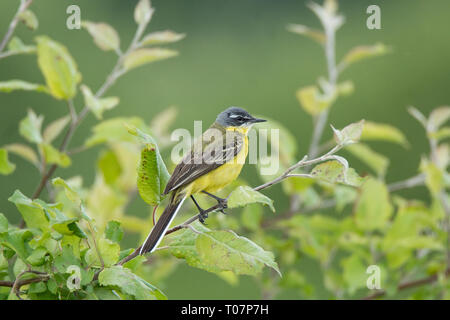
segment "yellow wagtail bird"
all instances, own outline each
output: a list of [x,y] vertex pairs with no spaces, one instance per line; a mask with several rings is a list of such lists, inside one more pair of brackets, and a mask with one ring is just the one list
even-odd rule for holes
[[202,192],[214,198],[221,206],[222,213],[225,206],[225,200],[211,194],[220,190],[236,179],[240,173],[248,153],[248,132],[253,124],[266,121],[252,116],[246,111],[237,107],[230,107],[219,114],[216,120],[193,145],[191,149],[176,167],[164,190],[163,195],[170,194],[170,201],[162,214],[146,239],[140,250],[141,255],[156,249],[185,199],[190,196],[200,213],[200,220],[202,224],[208,215],[197,203],[193,195]]

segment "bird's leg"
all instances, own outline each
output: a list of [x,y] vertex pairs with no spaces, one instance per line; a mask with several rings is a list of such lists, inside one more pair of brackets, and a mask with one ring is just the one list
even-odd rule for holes
[[223,210],[227,208],[227,199],[221,198],[214,195],[208,192],[204,191],[202,191],[202,192],[215,199],[218,203],[220,207],[221,208],[217,211],[223,212],[221,213],[225,214],[227,213]]
[[206,213],[204,209],[201,208],[193,196],[191,194],[191,198],[199,211],[199,221],[203,224],[205,223],[205,219],[208,218],[208,213]]

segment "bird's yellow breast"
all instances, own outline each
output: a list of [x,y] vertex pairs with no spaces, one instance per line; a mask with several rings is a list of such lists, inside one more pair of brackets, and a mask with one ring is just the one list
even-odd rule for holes
[[243,145],[239,153],[234,158],[189,184],[185,189],[188,195],[198,193],[202,191],[206,191],[212,193],[220,190],[232,182],[237,179],[245,162],[248,152],[248,140],[247,133],[249,128],[235,127],[237,128],[228,128],[225,130],[230,130],[237,131],[244,135]]

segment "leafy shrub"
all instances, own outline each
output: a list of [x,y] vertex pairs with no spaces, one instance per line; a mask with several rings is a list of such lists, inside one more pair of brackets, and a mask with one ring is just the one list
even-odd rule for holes
[[[30,110],[19,124],[19,132],[29,144],[12,143],[0,148],[0,174],[12,174],[17,166],[9,160],[10,155],[21,157],[33,164],[42,175],[34,195],[26,196],[18,189],[9,198],[24,219],[20,226],[11,225],[0,213],[0,297],[6,299],[167,299],[159,288],[183,259],[189,266],[212,272],[231,284],[237,283],[240,275],[251,275],[259,282],[263,298],[274,298],[283,290],[296,289],[304,298],[314,298],[321,289],[302,271],[302,262],[308,259],[320,267],[323,283],[330,297],[339,298],[398,296],[401,291],[412,288],[411,298],[449,298],[446,277],[449,272],[449,197],[447,191],[450,179],[447,170],[449,158],[449,129],[445,124],[450,117],[450,107],[439,107],[427,117],[413,107],[409,111],[423,126],[430,143],[430,155],[423,157],[416,176],[386,185],[385,176],[390,159],[371,148],[374,140],[397,144],[401,148],[410,146],[404,134],[392,125],[361,120],[352,123],[340,130],[331,127],[334,138],[321,144],[330,109],[340,97],[351,94],[354,89],[352,81],[340,81],[339,76],[353,64],[361,60],[390,52],[383,44],[353,47],[337,64],[335,57],[335,34],[344,21],[335,1],[328,0],[321,6],[311,2],[310,8],[320,20],[324,31],[300,25],[289,25],[287,30],[306,36],[319,43],[325,52],[328,74],[313,85],[298,89],[297,94],[300,105],[314,120],[314,128],[309,154],[297,160],[296,137],[276,121],[268,121],[266,128],[279,128],[283,143],[271,146],[278,149],[282,166],[275,176],[261,175],[262,185],[252,188],[241,179],[222,191],[232,216],[214,215],[207,226],[200,224],[194,208],[186,206],[192,217],[168,230],[162,245],[148,258],[137,255],[138,249],[122,249],[120,243],[125,234],[138,233],[143,240],[152,222],[125,214],[128,205],[136,191],[149,206],[153,219],[161,211],[162,191],[169,176],[161,151],[171,146],[169,131],[177,112],[170,107],[148,125],[139,117],[103,119],[104,113],[120,104],[119,97],[105,97],[106,92],[122,75],[142,65],[175,56],[176,51],[158,46],[181,40],[185,36],[168,30],[143,35],[154,11],[148,0],[140,0],[135,10],[136,34],[127,49],[122,52],[119,34],[109,24],[86,21],[82,24],[99,48],[117,54],[117,63],[100,88],[95,92],[83,82],[75,61],[64,45],[46,36],[36,36],[36,45],[28,45],[12,35],[16,24],[12,23],[0,46],[0,58],[18,54],[36,54],[38,65],[45,79],[45,85],[16,79],[0,82],[0,92],[24,90],[47,94],[67,105],[69,114],[43,127],[44,117]],[[86,186],[79,175],[65,179],[54,177],[55,169],[72,165],[71,155],[101,144],[93,186]],[[289,205],[288,210],[269,216],[264,213],[265,207],[274,211],[278,206],[260,191],[280,183]],[[79,125],[90,112],[99,120],[82,146],[70,149],[70,142]],[[430,203],[399,196],[394,192],[424,184],[430,192]],[[28,8],[32,1],[22,1],[14,19],[34,28],[38,25],[36,16]],[[366,286],[370,264],[381,268],[381,290],[369,293]],[[338,152],[342,152],[362,161],[371,174],[361,177]],[[78,112],[73,100],[80,90],[86,105]],[[62,135],[62,144],[54,147],[54,140]],[[212,212],[221,209],[218,204],[206,210]],[[45,188],[48,192],[46,199],[41,195]]]

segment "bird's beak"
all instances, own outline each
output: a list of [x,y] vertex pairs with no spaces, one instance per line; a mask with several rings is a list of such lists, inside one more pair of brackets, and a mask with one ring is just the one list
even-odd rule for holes
[[253,118],[251,121],[251,123],[258,123],[265,122],[268,120],[263,119]]

